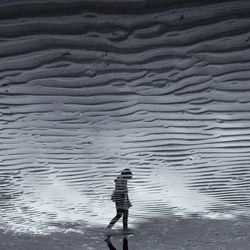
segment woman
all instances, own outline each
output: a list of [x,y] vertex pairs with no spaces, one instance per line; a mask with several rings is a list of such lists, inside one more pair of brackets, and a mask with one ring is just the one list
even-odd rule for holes
[[132,178],[132,173],[130,169],[126,168],[127,169],[122,170],[121,174],[115,179],[115,189],[112,195],[111,199],[116,205],[116,209],[117,213],[115,217],[112,219],[107,228],[111,229],[116,222],[123,216],[123,229],[127,229],[128,227],[128,210],[132,205],[129,199],[128,195],[127,180]]

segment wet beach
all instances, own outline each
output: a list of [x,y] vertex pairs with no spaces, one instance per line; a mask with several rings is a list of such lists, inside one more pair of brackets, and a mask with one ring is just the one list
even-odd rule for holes
[[[130,200],[124,205],[129,208],[128,225],[137,232],[128,238],[129,249],[168,249],[249,250],[250,186],[250,124],[250,2],[245,0],[192,0],[188,1],[176,0],[133,0],[0,0],[0,250],[36,249],[40,250],[67,249],[108,249],[103,232],[116,213],[115,205],[111,198],[117,177],[125,167],[131,169],[133,176],[125,185]],[[115,236],[110,239],[119,250],[122,246],[122,237]],[[120,220],[115,228],[123,226]]]
[[[250,237],[249,233],[250,225],[250,220],[242,218],[242,220],[233,221],[223,220],[211,220],[196,218],[184,219],[177,218],[173,219],[157,220],[139,225],[134,229],[135,235],[128,237],[128,249],[145,250],[155,249],[164,250],[168,249],[175,250],[209,250],[213,249],[218,250],[245,250],[250,248]],[[109,249],[105,241],[104,228],[82,228],[78,226],[79,232],[73,232],[70,230],[65,233],[52,233],[48,235],[15,234],[10,232],[0,232],[0,245],[1,249],[18,250],[42,250],[46,249],[55,250],[64,250],[68,249],[75,250],[98,250]],[[117,249],[122,249],[123,240],[123,236],[112,236],[110,240]]]

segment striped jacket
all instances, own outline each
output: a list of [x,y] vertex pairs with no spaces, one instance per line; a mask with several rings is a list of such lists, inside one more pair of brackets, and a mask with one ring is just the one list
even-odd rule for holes
[[128,195],[127,180],[125,179],[120,175],[114,180],[115,184],[115,189],[113,192],[112,197],[111,195],[111,200],[116,203],[116,208],[125,209],[129,209],[132,205],[129,199]]

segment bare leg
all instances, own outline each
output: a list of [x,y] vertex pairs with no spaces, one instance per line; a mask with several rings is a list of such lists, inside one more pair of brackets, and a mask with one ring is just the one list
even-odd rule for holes
[[110,237],[109,237],[105,240],[110,250],[116,250],[116,249],[113,245],[110,240]]
[[123,240],[123,250],[128,250],[128,241],[126,237],[124,237]]
[[128,210],[124,210],[123,213],[123,229],[127,229],[128,227]]
[[112,219],[107,228],[110,228],[111,229],[116,222],[122,217],[122,212],[118,209],[117,208],[117,212],[116,216]]

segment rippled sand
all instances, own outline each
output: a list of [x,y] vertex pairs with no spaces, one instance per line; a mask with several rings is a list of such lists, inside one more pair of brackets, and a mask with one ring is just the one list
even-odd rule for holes
[[148,5],[143,1],[125,2],[99,1],[95,2],[58,0],[54,1],[19,0],[5,1],[0,2],[0,207],[0,229],[18,232],[46,234],[52,232],[63,232],[73,228],[77,225],[104,228],[114,215],[114,205],[109,198],[115,185],[113,181],[122,168],[130,167],[135,176],[129,184],[129,194],[133,206],[130,212],[130,225],[134,227],[158,218],[204,218],[208,224],[210,219],[232,219],[236,221],[243,217],[248,218],[250,203],[250,128],[249,124],[250,110],[250,18],[250,2],[241,0],[235,1],[191,1],[185,4],[172,1],[166,2],[157,1]]

